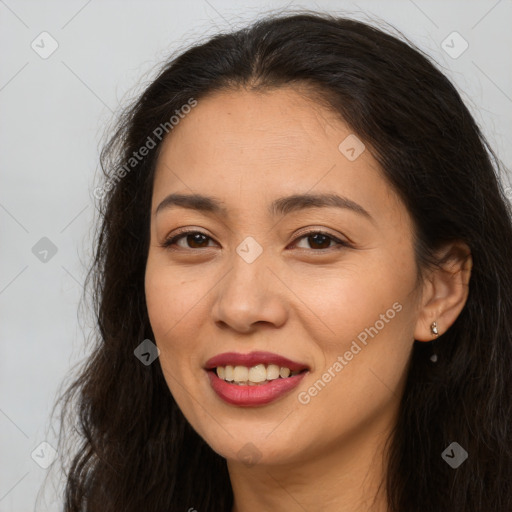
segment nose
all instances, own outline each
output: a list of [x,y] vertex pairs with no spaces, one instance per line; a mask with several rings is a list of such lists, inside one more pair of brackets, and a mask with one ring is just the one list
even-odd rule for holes
[[212,312],[214,322],[221,328],[230,328],[241,333],[248,333],[254,330],[258,324],[263,323],[276,328],[281,327],[286,321],[288,314],[285,300],[288,289],[268,265],[268,262],[264,252],[258,258],[250,263],[246,261],[236,253],[233,258],[233,265],[216,288],[217,292]]

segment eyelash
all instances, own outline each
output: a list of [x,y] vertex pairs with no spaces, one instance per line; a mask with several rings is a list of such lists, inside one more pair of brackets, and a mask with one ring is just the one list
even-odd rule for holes
[[[342,248],[349,248],[353,246],[347,242],[340,240],[326,232],[316,230],[303,233],[291,243],[295,243],[304,238],[318,234],[325,236],[335,242],[337,246],[317,250],[313,249],[301,249],[304,250],[309,250],[315,252],[321,252],[333,250],[338,250]],[[201,231],[193,230],[188,231],[184,231],[165,240],[160,246],[167,249],[171,249],[171,246],[175,244],[180,239],[193,234],[200,234],[213,241],[213,239]],[[185,250],[190,250],[194,251],[199,250],[194,248],[185,248],[187,249],[179,248]]]

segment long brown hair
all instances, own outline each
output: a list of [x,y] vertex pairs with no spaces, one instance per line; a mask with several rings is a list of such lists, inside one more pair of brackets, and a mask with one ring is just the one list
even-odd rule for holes
[[[468,301],[456,321],[437,341],[438,362],[433,365],[428,356],[428,344],[415,342],[398,420],[390,442],[387,491],[390,512],[504,512],[512,510],[512,211],[499,177],[502,167],[452,84],[421,51],[399,38],[362,22],[323,14],[307,13],[266,17],[245,29],[216,36],[191,48],[164,65],[157,77],[122,115],[100,158],[105,177],[99,208],[101,218],[95,242],[95,256],[85,284],[91,291],[97,324],[92,352],[78,375],[59,400],[71,421],[77,442],[65,452],[71,455],[66,477],[65,512],[174,511],[231,512],[233,497],[225,460],[217,454],[194,432],[172,397],[158,362],[145,367],[134,355],[135,348],[145,339],[154,340],[145,304],[144,277],[149,244],[150,207],[155,164],[161,144],[154,130],[164,124],[172,135],[168,120],[186,104],[221,89],[267,89],[295,83],[313,87],[321,101],[337,112],[368,147],[408,209],[414,222],[416,258],[420,272],[437,263],[432,253],[447,240],[463,240],[471,248],[473,264]],[[454,441],[468,451],[468,459],[455,470],[440,455]],[[156,143],[135,165],[132,154],[148,143],[148,136]]]

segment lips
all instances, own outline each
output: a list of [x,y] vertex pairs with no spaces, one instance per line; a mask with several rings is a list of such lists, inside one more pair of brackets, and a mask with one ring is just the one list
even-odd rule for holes
[[267,405],[285,396],[298,386],[307,373],[305,372],[287,378],[274,380],[266,384],[258,386],[252,386],[244,385],[240,386],[229,383],[221,379],[212,371],[207,372],[211,387],[216,394],[225,402],[229,404],[241,407],[254,407]]
[[[245,407],[261,406],[271,403],[288,394],[297,387],[310,369],[306,364],[294,361],[274,353],[264,352],[253,352],[245,354],[231,352],[217,355],[206,362],[205,367],[211,387],[220,398],[228,404]],[[235,368],[235,373],[238,367],[252,368],[259,365],[281,367],[281,371],[286,369],[284,378],[275,378],[271,381],[266,380],[258,385],[239,385],[233,382],[227,382],[213,370],[223,368],[226,372],[228,367]],[[294,371],[298,374],[293,375]]]
[[274,364],[283,367],[287,367],[293,372],[300,372],[304,370],[309,370],[308,365],[299,362],[293,361],[283,356],[268,352],[256,351],[248,354],[244,354],[232,352],[224,353],[215,356],[207,361],[204,368],[207,370],[212,370],[217,367],[222,366],[245,366],[250,368],[259,364],[263,364],[267,365]]

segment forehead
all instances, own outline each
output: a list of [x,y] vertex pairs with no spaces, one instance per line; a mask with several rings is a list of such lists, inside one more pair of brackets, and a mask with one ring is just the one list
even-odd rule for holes
[[[199,100],[197,106],[181,120],[163,143],[162,152],[179,145],[180,149],[195,148],[200,144],[203,153],[214,148],[221,142],[223,149],[234,153],[238,149],[249,154],[252,146],[256,150],[264,144],[275,153],[280,151],[290,158],[309,150],[310,146],[303,143],[325,138],[325,132],[332,125],[331,131],[339,131],[343,123],[339,116],[326,109],[295,88],[284,87],[277,89],[258,91],[248,91],[243,89],[219,91]],[[260,158],[266,158],[266,154],[260,154]]]
[[221,91],[199,100],[197,106],[179,122],[163,142],[157,165],[154,184],[153,209],[167,195],[174,192],[207,194],[223,198],[228,207],[231,203],[238,211],[241,204],[256,204],[277,197],[299,193],[336,193],[361,204],[388,202],[393,193],[382,175],[377,163],[368,150],[364,150],[359,157],[351,161],[340,151],[339,146],[348,137],[354,136],[351,130],[337,115],[295,89],[282,88],[264,92],[240,91]]

